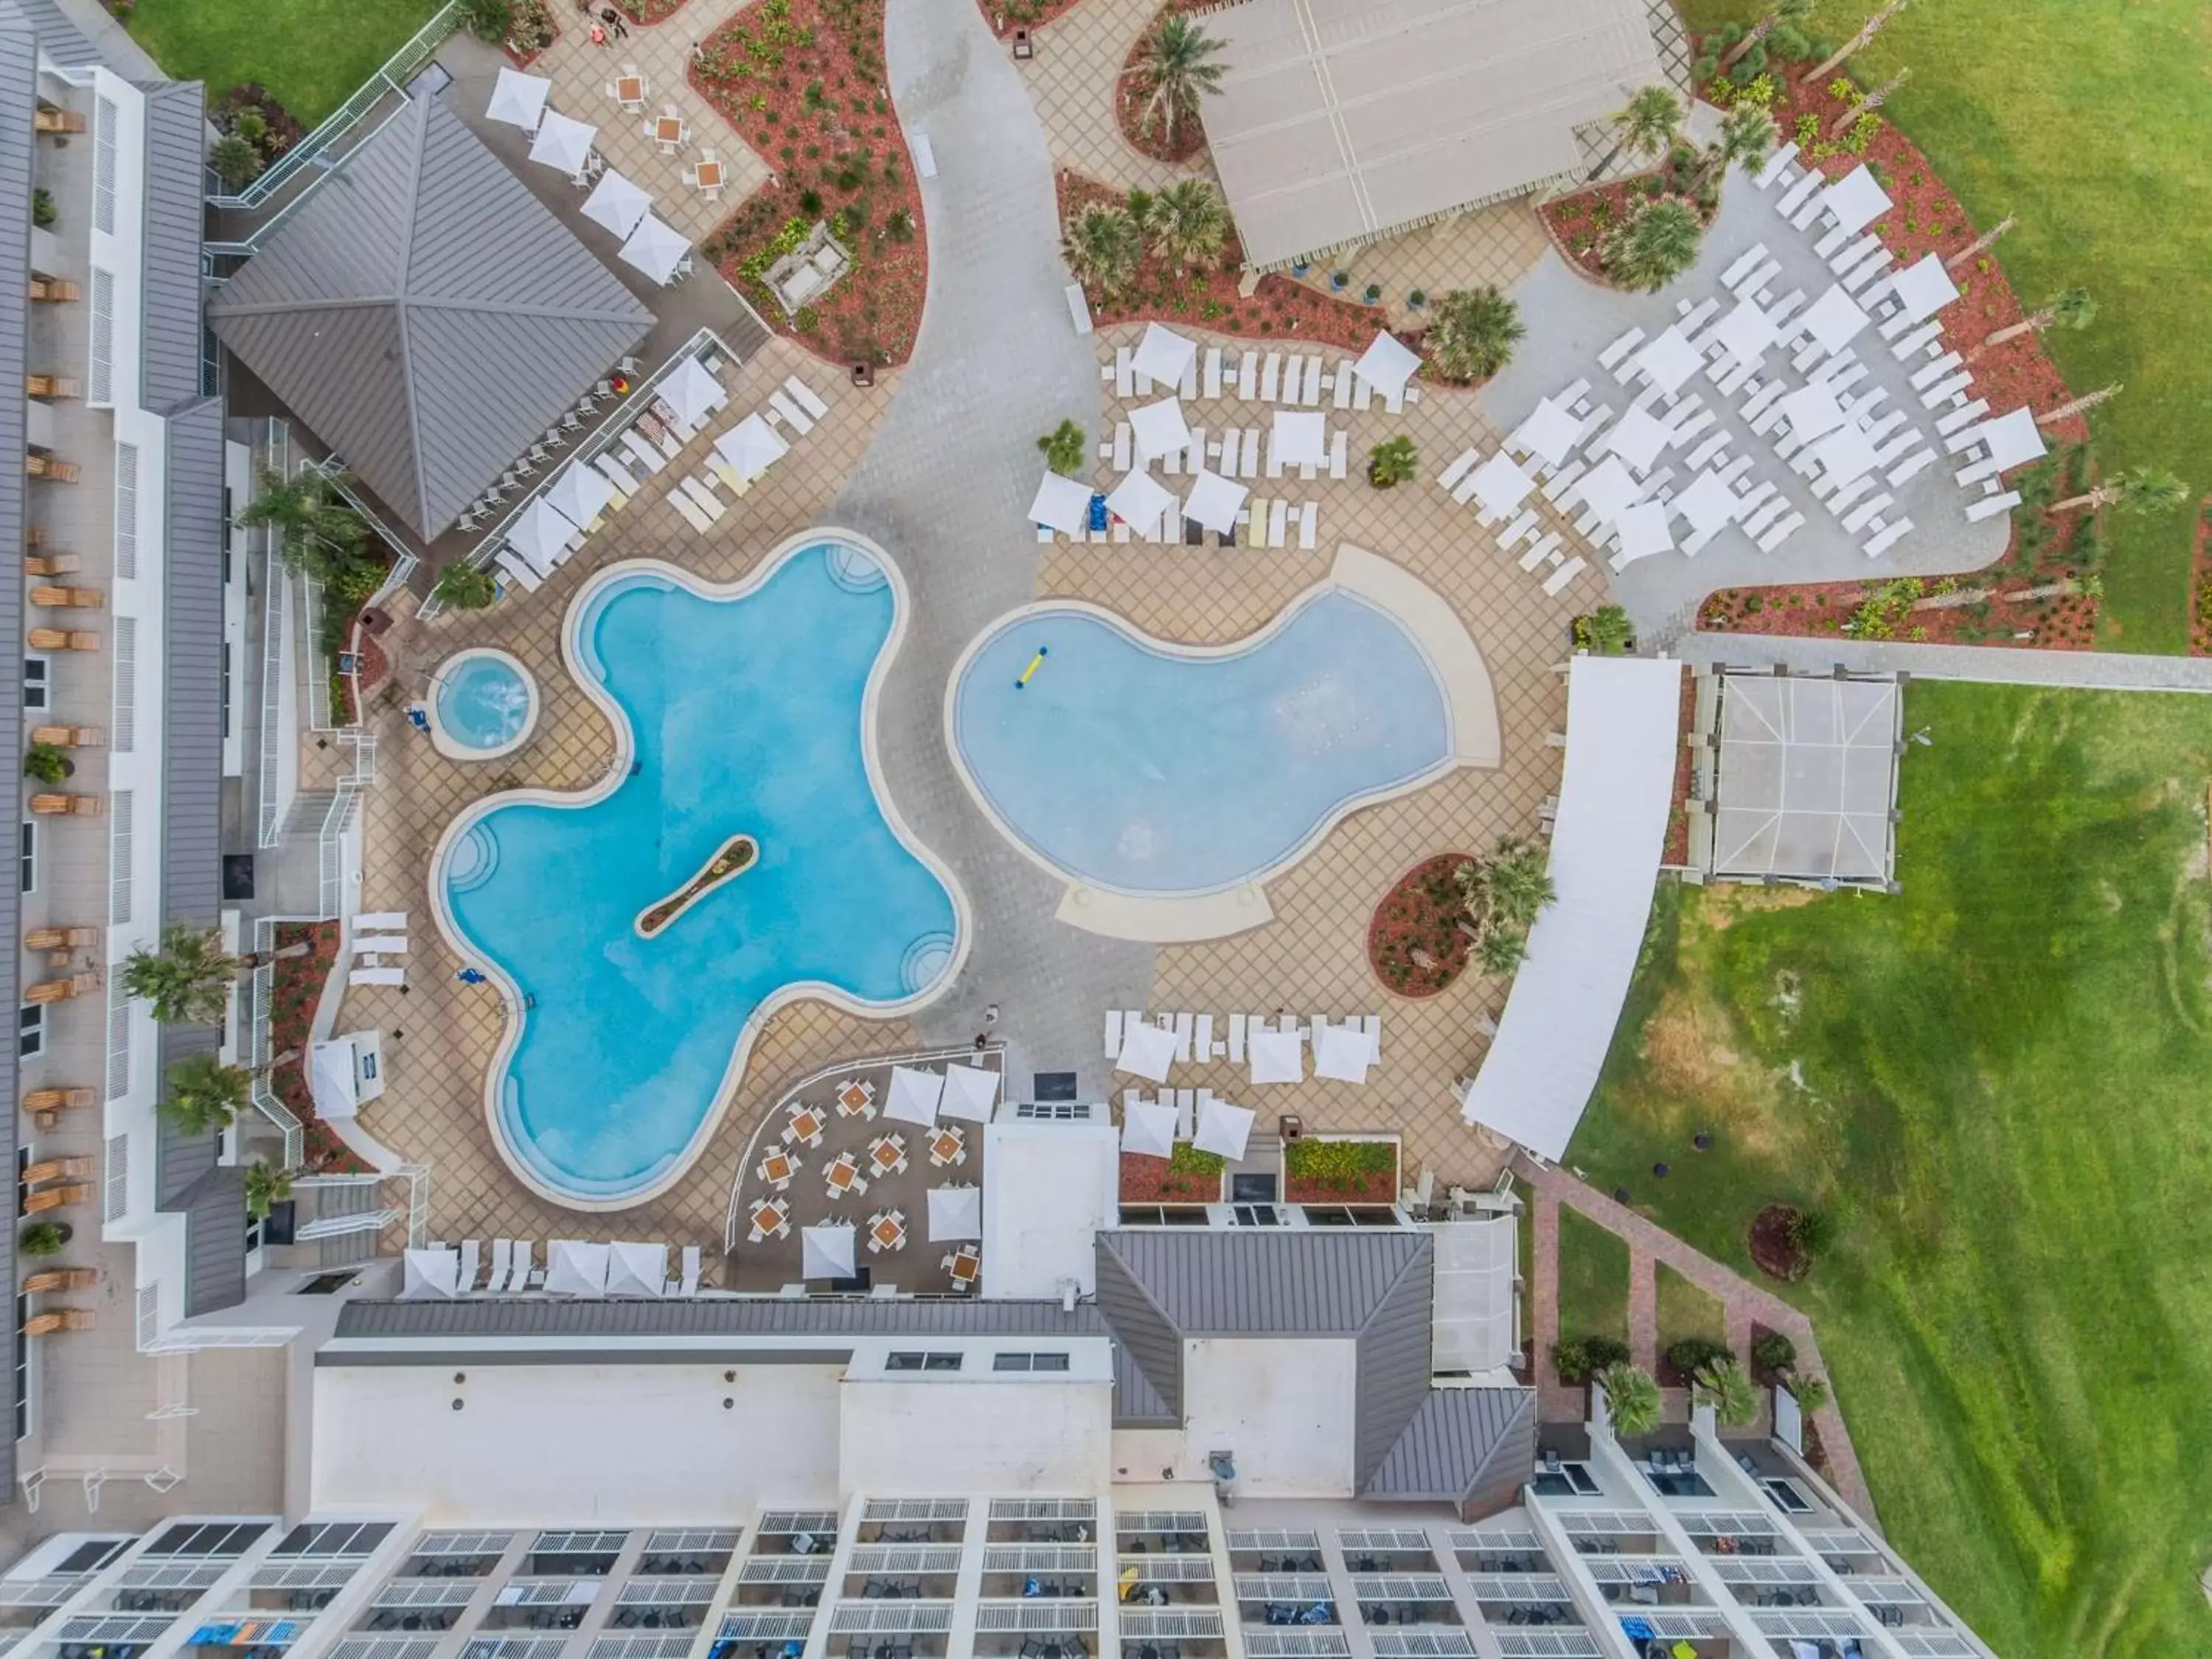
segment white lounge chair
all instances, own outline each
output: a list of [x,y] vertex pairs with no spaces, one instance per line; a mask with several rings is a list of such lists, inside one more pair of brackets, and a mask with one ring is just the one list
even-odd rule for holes
[[513,1269],[514,1241],[504,1237],[494,1240],[489,1275],[484,1287],[487,1292],[496,1293],[505,1291]]
[[1907,517],[1884,526],[1864,545],[1863,550],[1869,558],[1878,557],[1912,527],[1912,521]]
[[352,969],[349,975],[349,985],[359,987],[404,987],[404,969],[398,967],[378,966]]
[[1245,1042],[1247,1016],[1242,1013],[1234,1013],[1229,1017],[1229,1033],[1228,1049],[1229,1058],[1233,1064],[1243,1064],[1245,1060]]
[[1568,586],[1571,581],[1586,568],[1586,562],[1579,556],[1571,560],[1553,572],[1543,583],[1542,589],[1547,597],[1555,597]]
[[404,930],[408,925],[409,913],[404,910],[357,914],[352,920],[356,931],[386,932]]
[[2019,503],[2021,498],[2018,491],[2009,491],[2002,494],[1986,497],[1972,504],[1966,508],[1966,516],[1969,522],[1978,522],[2008,511]]
[[681,1259],[681,1278],[667,1281],[665,1289],[667,1295],[693,1297],[698,1293],[702,1267],[702,1250],[696,1243],[684,1246]]
[[1120,1010],[1108,1010],[1104,1017],[1103,1057],[1109,1059],[1117,1059],[1121,1049],[1123,1030],[1123,1016]]

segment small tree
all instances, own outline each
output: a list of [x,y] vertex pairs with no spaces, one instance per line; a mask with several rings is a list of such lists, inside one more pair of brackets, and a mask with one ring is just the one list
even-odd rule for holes
[[1656,157],[1667,152],[1683,119],[1683,107],[1674,91],[1662,84],[1642,88],[1615,117],[1615,142],[1602,161],[1587,176],[1593,182],[1605,174],[1625,152],[1638,161]]
[[2132,514],[2170,511],[2184,504],[2188,498],[2188,488],[2170,473],[2150,468],[2136,468],[2118,474],[2085,493],[2058,502],[2047,510],[2052,514],[2110,506],[2123,513]]
[[495,44],[502,42],[513,28],[514,19],[514,0],[461,0],[460,20],[463,25],[478,38]]
[[1516,972],[1524,956],[1529,932],[1539,913],[1556,899],[1556,890],[1547,871],[1547,854],[1541,846],[1511,837],[1503,837],[1489,860],[1463,863],[1455,872],[1465,911],[1460,927],[1472,937],[1474,958],[1486,974],[1503,975]]
[[1863,117],[1877,111],[1885,105],[1890,96],[1910,78],[1910,66],[1900,70],[1887,81],[1859,98],[1837,118],[1829,130],[1831,140],[1841,140]]
[[1606,605],[1578,621],[1576,630],[1579,641],[1596,654],[1608,656],[1622,655],[1634,637],[1633,623],[1625,608],[1616,604]]
[[26,775],[38,781],[50,786],[58,784],[72,774],[74,767],[64,750],[57,744],[33,741],[26,753],[24,769]]
[[1698,187],[1700,193],[1718,182],[1730,165],[1740,165],[1748,169],[1765,161],[1778,143],[1778,131],[1773,117],[1767,110],[1748,103],[1733,107],[1723,120],[1717,142],[1705,150],[1698,167]]
[[1787,1242],[1808,1263],[1824,1255],[1833,1245],[1835,1231],[1832,1221],[1825,1212],[1814,1210],[1797,1212],[1790,1220],[1786,1232]]
[[1418,453],[1411,437],[1400,434],[1375,447],[1371,452],[1367,471],[1370,483],[1376,488],[1387,489],[1413,479],[1418,474]]
[[196,1136],[216,1133],[228,1128],[249,1103],[252,1074],[245,1068],[224,1064],[212,1053],[188,1056],[174,1063],[167,1073],[167,1093],[157,1103],[157,1109],[183,1135]]
[[1450,291],[1438,297],[1424,342],[1431,367],[1443,379],[1465,383],[1487,380],[1510,362],[1514,347],[1526,334],[1516,302],[1493,284]]
[[1114,301],[1122,297],[1142,261],[1143,252],[1139,228],[1133,216],[1123,208],[1095,203],[1079,209],[1063,227],[1062,252],[1066,265],[1078,280],[1104,300]]
[[1053,432],[1036,440],[1037,447],[1044,454],[1050,471],[1062,476],[1073,477],[1082,470],[1088,451],[1088,439],[1084,428],[1073,420],[1064,418]]
[[1787,1389],[1803,1412],[1809,1414],[1819,1411],[1829,1401],[1830,1391],[1826,1380],[1820,1376],[1808,1374],[1790,1376],[1786,1384]]
[[149,1000],[155,1020],[163,1024],[219,1024],[224,1019],[238,963],[222,949],[218,931],[179,921],[163,927],[157,950],[137,949],[124,963],[124,983],[128,994]]
[[497,581],[484,568],[458,560],[445,568],[433,592],[441,604],[460,610],[480,610],[489,607],[497,598]]
[[1218,258],[1231,228],[1231,216],[1218,193],[1207,180],[1185,178],[1146,198],[1139,222],[1151,240],[1152,252],[1167,261],[1178,276],[1189,265],[1203,264]]
[[367,549],[370,532],[366,521],[336,494],[336,479],[304,470],[288,480],[270,469],[263,470],[255,497],[238,516],[240,523],[251,526],[264,526],[278,533],[280,555],[288,568],[334,587],[342,587],[361,570],[377,568]]
[[18,1251],[26,1256],[46,1257],[59,1254],[66,1246],[70,1238],[70,1231],[63,1224],[51,1220],[41,1220],[30,1223],[22,1229],[18,1240]]
[[1628,1362],[1618,1362],[1599,1373],[1595,1382],[1604,1398],[1616,1436],[1632,1438],[1650,1432],[1657,1427],[1661,1414],[1661,1395],[1656,1382],[1648,1372]]
[[1794,1341],[1784,1334],[1771,1331],[1757,1340],[1753,1347],[1753,1358],[1755,1364],[1766,1371],[1778,1375],[1791,1370],[1796,1359]]
[[249,1216],[266,1218],[275,1205],[290,1198],[293,1191],[293,1176],[290,1170],[274,1166],[264,1160],[257,1159],[244,1170],[245,1201]]
[[1988,334],[1981,343],[1966,354],[1964,362],[1972,362],[1989,349],[2024,334],[2039,333],[2056,327],[2073,332],[2087,327],[2096,319],[2097,308],[2093,297],[2085,288],[2075,286],[2048,297],[2038,309],[2018,322]]
[[2017,224],[2016,216],[2008,214],[1996,225],[1978,237],[1966,246],[1946,259],[1944,269],[1954,274],[1983,253]]
[[1607,235],[1601,248],[1601,258],[1607,272],[1626,287],[1656,293],[1695,264],[1704,229],[1692,204],[1673,196],[1648,199]]
[[223,185],[234,191],[252,182],[263,172],[265,164],[258,150],[245,137],[232,132],[218,138],[209,151],[208,161]]
[[1720,1423],[1739,1427],[1752,1422],[1758,1413],[1759,1395],[1739,1362],[1732,1357],[1711,1363],[1695,1376],[1692,1390],[1698,1403],[1712,1407]]
[[1720,67],[1724,70],[1730,68],[1755,46],[1759,45],[1780,26],[1787,24],[1794,27],[1801,27],[1808,20],[1813,9],[1814,0],[1778,0],[1778,3],[1747,32],[1721,60]]
[[2112,383],[2093,392],[2078,397],[2035,416],[2038,427],[2051,426],[2102,405],[2118,395],[2124,388],[2124,383]]
[[1895,14],[1904,9],[1908,0],[1887,0],[1887,3],[1869,17],[1858,31],[1829,58],[1809,71],[1803,78],[1805,84],[1814,86],[1824,85],[1828,76],[1848,59],[1866,46]]
[[1157,128],[1163,131],[1164,141],[1172,147],[1179,122],[1198,120],[1201,98],[1217,92],[1226,66],[1212,61],[1224,43],[1206,33],[1189,15],[1172,10],[1162,16],[1139,45],[1130,71],[1146,100],[1139,122],[1139,132],[1148,136]]

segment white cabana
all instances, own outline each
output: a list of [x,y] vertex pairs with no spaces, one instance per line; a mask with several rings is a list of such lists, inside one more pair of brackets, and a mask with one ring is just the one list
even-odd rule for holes
[[1399,396],[1419,367],[1419,356],[1387,331],[1380,333],[1352,366],[1352,373],[1376,394],[1388,398]]
[[1745,299],[1714,325],[1712,337],[1723,345],[1735,362],[1745,366],[1756,366],[1764,353],[1778,341],[1778,333],[1771,319],[1755,302]]
[[614,493],[611,482],[593,466],[576,463],[567,467],[547,489],[544,500],[561,516],[580,527],[588,527],[613,500]]
[[1319,465],[1328,461],[1327,417],[1318,411],[1279,410],[1273,416],[1272,449],[1275,460],[1282,465]]
[[1577,487],[1582,500],[1605,521],[1611,521],[1636,500],[1639,487],[1618,457],[1608,454],[1579,480]]
[[1149,325],[1133,357],[1132,367],[1137,374],[1146,376],[1164,386],[1176,387],[1195,359],[1197,348],[1193,341],[1156,322]]
[[884,1118],[927,1126],[934,1126],[945,1085],[942,1073],[905,1066],[892,1067],[890,1087],[884,1109]]
[[1175,1058],[1176,1039],[1171,1030],[1133,1019],[1126,1025],[1115,1068],[1156,1082],[1165,1082]]
[[1473,494],[1489,514],[1500,517],[1517,507],[1535,489],[1535,481],[1502,450],[1485,461],[1474,472],[1470,482]]
[[1715,533],[1741,515],[1742,502],[1717,470],[1709,469],[1700,474],[1674,499],[1671,510],[1680,514],[1697,533],[1710,535]]
[[526,131],[535,131],[544,112],[552,82],[546,77],[526,74],[507,67],[501,67],[486,112],[487,118],[518,126]]
[[424,1249],[409,1249],[404,1255],[402,1299],[452,1299],[459,1294],[459,1259],[458,1250],[449,1248]]
[[1001,1075],[994,1069],[966,1064],[954,1063],[946,1065],[938,1108],[939,1116],[978,1122],[989,1122],[997,1104]]
[[1698,352],[1693,348],[1679,325],[1666,329],[1638,352],[1632,361],[1635,367],[1662,392],[1671,394],[1695,374],[1702,363]]
[[1975,428],[1976,434],[1990,449],[1989,458],[2000,471],[2045,454],[2047,445],[2031,410],[2024,405],[1982,423]]
[[1250,1079],[1255,1085],[1297,1083],[1304,1080],[1303,1037],[1297,1030],[1278,1030],[1262,1028],[1248,1032],[1247,1048]]
[[714,451],[741,479],[750,483],[788,452],[788,444],[757,412],[750,414],[732,428],[718,436],[713,447]]
[[1806,311],[1800,322],[1804,332],[1829,353],[1840,351],[1868,325],[1870,318],[1840,284],[1830,286]]
[[802,1279],[855,1278],[855,1229],[850,1224],[828,1224],[802,1228]]
[[973,1184],[929,1188],[927,1193],[928,1241],[933,1243],[978,1240],[982,1237],[981,1190]]
[[1370,1067],[1376,1062],[1376,1039],[1365,1030],[1346,1024],[1328,1024],[1322,1027],[1315,1042],[1315,1077],[1364,1085]]
[[1184,517],[1224,535],[1234,532],[1237,515],[1250,493],[1245,486],[1201,467],[1197,472],[1182,507]]
[[550,1294],[580,1297],[601,1297],[606,1293],[611,1253],[607,1243],[589,1241],[556,1240],[550,1244],[544,1289]]
[[1576,442],[1583,423],[1553,398],[1542,398],[1527,420],[1511,434],[1512,445],[1536,456],[1553,467],[1563,464]]
[[1088,483],[1048,470],[1043,475],[1028,515],[1032,522],[1064,534],[1075,535],[1087,528],[1092,490]]
[[1191,447],[1192,436],[1179,398],[1171,398],[1130,409],[1127,413],[1131,433],[1140,464],[1186,452]]
[[1875,467],[1877,455],[1875,446],[1863,428],[1849,422],[1820,440],[1814,447],[1814,454],[1823,468],[1828,482],[1834,486],[1847,483]]
[[1842,232],[1856,232],[1891,208],[1892,201],[1863,163],[1843,179],[1826,187],[1820,195],[1821,204]]
[[580,537],[580,528],[549,504],[543,495],[532,500],[508,528],[505,536],[508,544],[535,567],[549,573]]
[[727,404],[728,393],[696,355],[684,356],[657,386],[657,395],[666,404],[680,424],[696,428],[708,414]]
[[1908,322],[1915,324],[1923,321],[1958,298],[1960,294],[1941,257],[1931,252],[1891,277],[1889,286],[1902,307]]
[[1671,549],[1675,544],[1668,525],[1669,507],[1657,501],[1638,501],[1623,511],[1614,521],[1619,538],[1619,562],[1623,564]]
[[1193,1146],[1197,1151],[1214,1153],[1233,1163],[1243,1160],[1255,1112],[1208,1096],[1200,1102]]
[[1106,497],[1109,510],[1141,536],[1158,535],[1164,515],[1178,506],[1178,498],[1143,470],[1129,471]]
[[1820,384],[1806,386],[1781,398],[1778,406],[1796,437],[1803,442],[1843,425],[1845,416],[1841,404],[1829,386]]
[[317,1042],[312,1048],[309,1075],[310,1091],[318,1115],[325,1119],[356,1117],[359,1104],[354,1044],[349,1041]]
[[664,1244],[637,1242],[617,1242],[612,1243],[605,1292],[611,1296],[659,1297],[664,1294],[667,1281],[667,1247]]
[[1121,1147],[1123,1153],[1168,1158],[1172,1156],[1178,1114],[1171,1106],[1139,1100],[1124,1103]]
[[618,258],[656,283],[666,283],[690,252],[690,244],[680,234],[649,211],[639,222],[619,251]]
[[652,206],[653,197],[615,169],[605,170],[580,208],[583,216],[624,239],[629,236]]
[[581,172],[596,140],[596,127],[549,109],[538,127],[528,155],[530,160],[573,175]]
[[1648,471],[1668,441],[1670,434],[1668,426],[1644,409],[1630,406],[1606,435],[1605,448],[1638,473]]

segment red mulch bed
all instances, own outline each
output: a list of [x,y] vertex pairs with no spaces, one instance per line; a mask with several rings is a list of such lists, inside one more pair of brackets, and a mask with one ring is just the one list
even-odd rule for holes
[[1677,758],[1666,841],[1662,851],[1662,866],[1681,866],[1687,864],[1689,853],[1688,804],[1694,775],[1695,757],[1689,742],[1693,726],[1696,703],[1696,676],[1686,673],[1682,678],[1679,709]]
[[1632,206],[1646,195],[1648,180],[1659,177],[1656,169],[1606,183],[1539,204],[1539,216],[1560,253],[1586,276],[1609,286],[1611,282],[1597,252],[1604,234],[1627,216]]
[[2208,558],[2212,558],[2212,502],[2202,506],[2195,528],[2192,568],[2192,593],[2191,655],[2212,655],[2212,565],[2208,565]]
[[1056,18],[1076,4],[1079,0],[979,0],[979,6],[989,27],[1000,39],[1008,38],[1017,27],[1037,28]]
[[352,648],[356,659],[356,681],[364,701],[385,678],[391,668],[387,654],[377,638],[357,623],[353,630],[355,638]]
[[1210,1203],[1220,1201],[1222,1184],[1219,1176],[1210,1177],[1172,1172],[1169,1160],[1145,1155],[1124,1153],[1120,1159],[1119,1193],[1122,1203]]
[[279,950],[306,940],[314,946],[307,956],[274,963],[270,1037],[271,1056],[296,1054],[296,1060],[271,1069],[271,1090],[305,1126],[307,1168],[314,1173],[371,1173],[371,1166],[358,1158],[317,1115],[307,1075],[312,1024],[318,1000],[335,960],[340,940],[340,924],[331,922],[279,924],[275,932],[275,944]]
[[[550,0],[535,0],[536,9],[541,14],[550,32],[549,39],[543,44],[523,52],[505,42],[501,42],[501,51],[514,66],[519,69],[526,68],[561,38],[562,31],[550,7]],[[532,0],[524,0],[524,4],[517,6],[518,14],[524,13]]]
[[[1214,268],[1187,270],[1179,278],[1158,258],[1148,258],[1140,268],[1127,301],[1108,305],[1093,292],[1088,297],[1097,324],[1156,320],[1263,339],[1299,338],[1364,352],[1382,325],[1380,310],[1336,299],[1279,274],[1265,275],[1249,300],[1237,294],[1242,253],[1233,230]],[[1065,169],[1057,178],[1058,211],[1063,224],[1079,208],[1096,203],[1121,205],[1127,199],[1121,193]]]
[[[775,182],[750,198],[702,249],[773,325],[832,362],[892,365],[910,357],[926,299],[927,262],[923,207],[901,128],[883,85],[884,0],[763,0],[702,43],[688,72],[691,85],[775,170]],[[817,301],[789,319],[766,284],[744,269],[794,219],[810,227],[844,210],[858,211],[862,222],[844,241],[854,267]],[[895,240],[887,228],[899,212],[908,216],[908,239]]]
[[1136,65],[1139,53],[1162,16],[1182,7],[1176,3],[1163,7],[1132,43],[1115,84],[1115,100],[1117,122],[1124,141],[1142,155],[1171,164],[1187,163],[1203,153],[1207,144],[1200,121],[1179,122],[1174,143],[1169,143],[1162,126],[1147,134],[1140,126],[1147,95],[1139,88]]
[[1752,1220],[1749,1236],[1749,1252],[1755,1265],[1768,1276],[1790,1283],[1802,1279],[1811,1262],[1790,1238],[1790,1231],[1800,1213],[1795,1206],[1771,1204],[1762,1208]]
[[[1371,971],[1389,992],[1411,1000],[1437,994],[1454,982],[1466,968],[1471,941],[1457,924],[1463,914],[1452,872],[1474,855],[1449,852],[1430,858],[1402,875],[1375,908],[1368,933],[1368,957]],[[1437,961],[1434,969],[1424,969],[1411,961],[1410,951],[1422,947]]]
[[1352,1183],[1332,1182],[1310,1177],[1285,1177],[1284,1183],[1284,1202],[1296,1204],[1384,1205],[1393,1203],[1399,1196],[1395,1166],[1393,1170],[1371,1173]]
[[616,3],[631,22],[648,26],[659,23],[673,15],[687,3],[687,0],[614,0]]

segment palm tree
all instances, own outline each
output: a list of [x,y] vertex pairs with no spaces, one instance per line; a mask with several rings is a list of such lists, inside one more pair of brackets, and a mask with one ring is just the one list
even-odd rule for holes
[[1813,86],[1823,85],[1827,76],[1850,58],[1865,47],[1896,13],[1904,9],[1908,0],[1887,0],[1887,3],[1873,15],[1855,35],[1827,59],[1810,70],[1803,78],[1804,83]]
[[1609,234],[1601,248],[1601,259],[1607,272],[1625,286],[1654,293],[1692,267],[1696,259],[1704,228],[1693,206],[1678,198],[1662,197],[1647,201]]
[[1839,116],[1828,131],[1831,140],[1841,140],[1863,116],[1878,110],[1886,103],[1889,96],[1909,79],[1911,71],[1908,66],[1899,70],[1894,76],[1871,92],[1862,96]]
[[1122,207],[1094,203],[1079,209],[1063,227],[1062,257],[1077,279],[1107,300],[1118,299],[1123,295],[1142,261],[1143,252],[1138,226],[1130,214]]
[[1756,23],[1722,58],[1720,67],[1724,70],[1731,67],[1781,25],[1800,26],[1809,19],[1814,0],[1778,0],[1776,6]]
[[1511,358],[1513,346],[1526,334],[1515,302],[1493,284],[1478,288],[1451,290],[1437,298],[1424,343],[1431,365],[1443,379],[1463,382],[1481,381],[1499,372]]
[[1500,840],[1494,855],[1481,867],[1480,887],[1486,915],[1492,923],[1525,932],[1544,908],[1556,901],[1556,888],[1548,873],[1547,849],[1531,842],[1505,836]]
[[274,1166],[264,1160],[258,1159],[246,1167],[244,1174],[245,1201],[249,1216],[265,1218],[276,1203],[282,1202],[292,1196],[293,1176],[290,1170]]
[[2056,514],[2084,508],[2099,509],[2110,505],[2123,513],[2139,514],[2171,511],[2188,500],[2188,488],[2171,473],[2148,468],[2138,468],[2117,474],[2087,492],[2056,503],[2048,511]]
[[1661,84],[1641,88],[1615,117],[1615,143],[1587,179],[1592,182],[1607,173],[1624,151],[1638,160],[1654,158],[1664,153],[1671,144],[1683,118],[1682,106],[1674,90]]
[[228,1127],[249,1104],[252,1074],[244,1067],[225,1065],[213,1054],[200,1054],[182,1058],[168,1068],[167,1096],[157,1103],[157,1109],[183,1135],[196,1136],[216,1133]]
[[1607,605],[1582,620],[1581,635],[1588,648],[1598,654],[1609,656],[1622,654],[1633,637],[1633,624],[1625,608],[1618,605]]
[[1173,183],[1148,198],[1139,223],[1151,238],[1152,252],[1167,260],[1178,276],[1188,266],[1218,258],[1231,225],[1226,206],[1210,182],[1197,179],[1185,179]]
[[1813,1374],[1793,1374],[1786,1380],[1785,1386],[1802,1411],[1808,1413],[1817,1412],[1828,1402],[1829,1389],[1825,1378]]
[[2047,298],[2039,308],[2016,323],[1990,333],[1963,359],[1969,363],[1987,350],[2019,336],[2058,327],[2072,331],[2085,328],[2094,320],[2097,312],[2095,302],[2087,289],[2076,285]]
[[1694,1380],[1694,1392],[1698,1403],[1712,1406],[1720,1423],[1736,1427],[1750,1423],[1757,1415],[1759,1402],[1757,1392],[1739,1362],[1732,1358],[1712,1362],[1698,1372]]
[[1699,191],[1719,179],[1731,164],[1740,164],[1747,169],[1765,161],[1778,143],[1778,131],[1773,117],[1765,109],[1745,103],[1732,109],[1723,120],[1717,142],[1705,150],[1701,161],[1698,180]]
[[1052,433],[1038,439],[1036,447],[1044,453],[1049,470],[1062,476],[1073,477],[1081,470],[1088,451],[1088,440],[1085,429],[1073,420],[1064,418]]
[[2008,214],[1999,222],[1944,262],[1944,268],[1948,272],[1955,273],[1984,252],[2017,224],[2017,216]]
[[239,963],[222,948],[219,931],[179,921],[164,927],[157,951],[136,950],[125,962],[123,981],[129,994],[151,1001],[155,1019],[161,1024],[219,1024],[224,1018]]
[[364,556],[369,531],[359,514],[337,495],[337,478],[302,470],[289,480],[270,469],[263,469],[254,500],[237,516],[240,523],[251,526],[266,526],[280,533],[279,554],[289,567],[325,581],[335,572],[359,562]]
[[1613,1431],[1618,1437],[1632,1437],[1650,1432],[1658,1425],[1661,1412],[1661,1396],[1656,1382],[1648,1372],[1627,1362],[1618,1362],[1601,1372],[1595,1380],[1605,1399]]
[[1188,15],[1174,11],[1164,15],[1139,46],[1131,70],[1146,100],[1138,125],[1140,133],[1149,136],[1157,125],[1163,128],[1164,143],[1172,147],[1179,119],[1199,119],[1200,98],[1216,92],[1226,66],[1209,61],[1224,43],[1205,33]]
[[2113,383],[2095,392],[2070,400],[2054,409],[2036,416],[2038,427],[2051,426],[2095,408],[2112,399],[2124,389],[2124,383]]
[[1417,477],[1418,453],[1412,439],[1406,434],[1399,434],[1376,446],[1371,452],[1367,471],[1370,484],[1377,488],[1391,488]]
[[442,604],[461,610],[481,610],[492,605],[497,597],[497,580],[483,567],[458,560],[446,567],[434,589],[434,594]]

